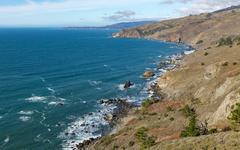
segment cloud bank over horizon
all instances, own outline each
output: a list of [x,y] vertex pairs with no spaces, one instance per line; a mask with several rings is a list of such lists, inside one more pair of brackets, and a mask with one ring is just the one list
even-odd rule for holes
[[159,20],[167,18],[172,18],[184,16],[191,14],[195,14],[214,11],[220,9],[234,5],[240,5],[240,0],[168,0],[113,0],[66,0],[0,0],[0,20],[1,18],[0,26],[49,26],[84,25],[102,25],[124,21],[151,20]]

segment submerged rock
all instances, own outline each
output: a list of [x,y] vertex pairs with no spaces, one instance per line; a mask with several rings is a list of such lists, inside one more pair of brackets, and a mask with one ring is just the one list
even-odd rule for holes
[[153,71],[145,71],[143,75],[145,79],[146,78],[150,78],[154,76],[155,75]]
[[127,89],[134,85],[135,84],[130,81],[126,81],[124,85],[124,89]]

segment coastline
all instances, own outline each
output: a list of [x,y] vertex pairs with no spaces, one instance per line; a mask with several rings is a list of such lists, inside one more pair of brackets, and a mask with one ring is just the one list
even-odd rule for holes
[[[186,49],[183,50],[183,52],[174,54],[166,57],[164,60],[160,61],[158,65],[156,66],[157,70],[158,71],[154,71],[154,73],[158,74],[150,78],[146,78],[146,80],[150,79],[152,79],[146,83],[147,87],[148,96],[144,98],[147,99],[158,99],[160,102],[163,98],[163,93],[159,93],[159,88],[158,90],[157,82],[161,76],[162,76],[168,72],[179,68],[182,60],[186,56],[195,52],[196,50],[190,45],[188,45],[184,43],[179,44],[183,44]],[[141,106],[144,101],[141,101],[140,106],[139,105],[135,105],[127,100],[126,101],[127,103],[132,106],[132,107],[124,111],[124,114],[120,113],[116,114],[116,118],[113,118],[114,122],[111,122],[112,126],[110,130],[99,137],[89,139],[77,144],[77,148],[80,150],[88,149],[89,146],[95,145],[98,141],[107,136],[111,136],[111,135],[115,134],[125,127],[126,127],[127,123],[133,119],[134,119],[134,117],[133,113],[142,109],[142,106]],[[179,43],[169,41],[167,42],[175,43],[177,46]],[[154,70],[154,68],[151,69]],[[148,40],[150,39],[145,39]],[[162,41],[165,42],[167,41]]]

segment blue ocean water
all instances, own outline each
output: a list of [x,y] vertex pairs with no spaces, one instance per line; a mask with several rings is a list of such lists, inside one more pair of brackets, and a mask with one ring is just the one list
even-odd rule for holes
[[[145,88],[148,81],[141,77],[144,71],[150,68],[156,68],[158,62],[168,56],[184,51],[184,46],[178,46],[172,43],[135,39],[117,39],[111,38],[111,34],[116,30],[72,30],[56,28],[22,28],[20,29],[0,29],[0,149],[12,150],[19,149],[61,149],[70,139],[63,133],[67,130],[72,130],[71,126],[82,120],[78,119],[91,112],[101,109],[97,101],[104,98],[126,97],[136,101],[141,99],[143,89]],[[122,85],[126,80],[130,80],[135,83],[134,87],[128,90],[122,90]],[[78,133],[73,137],[79,140],[89,135],[84,135]]]

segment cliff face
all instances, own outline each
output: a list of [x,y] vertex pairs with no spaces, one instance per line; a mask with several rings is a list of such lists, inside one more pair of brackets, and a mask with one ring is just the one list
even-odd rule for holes
[[[190,55],[185,56],[177,68],[166,73],[158,79],[157,84],[155,88],[165,97],[159,101],[146,101],[141,110],[134,110],[129,113],[129,117],[124,119],[123,125],[117,133],[101,138],[87,148],[92,149],[170,149],[168,150],[177,149],[240,149],[239,139],[240,133],[235,131],[240,128],[240,106],[234,117],[238,119],[237,123],[230,119],[235,108],[240,101],[240,9],[236,7],[232,9],[226,9],[212,13],[186,17],[178,19],[169,20],[136,28],[128,29],[115,34],[114,37],[141,38],[178,42],[180,37],[182,41],[191,45],[198,50]],[[186,139],[181,136],[188,136]]]

